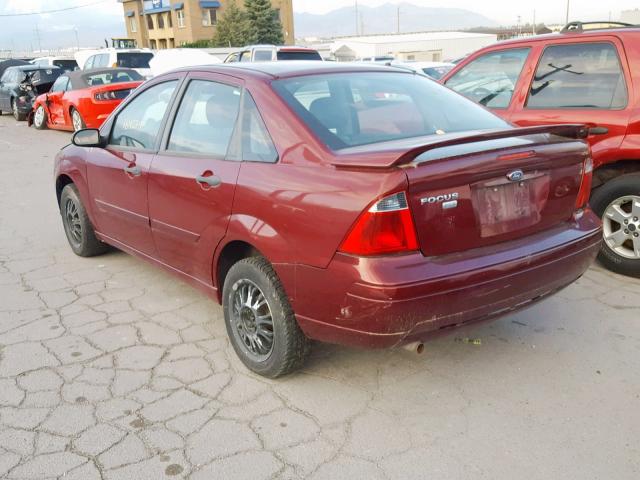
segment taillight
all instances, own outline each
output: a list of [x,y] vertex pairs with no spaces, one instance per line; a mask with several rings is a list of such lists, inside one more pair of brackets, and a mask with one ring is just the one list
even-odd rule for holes
[[407,202],[406,194],[402,191],[377,200],[372,206],[362,213],[340,246],[339,250],[345,253],[362,256],[366,256],[405,252],[418,250],[418,243],[414,223]]
[[113,100],[117,98],[116,95],[115,91],[106,91],[104,92],[98,92],[94,94],[94,99],[100,101]]
[[591,190],[593,170],[593,162],[590,154],[585,160],[583,165],[581,182],[575,206],[578,209],[584,208],[587,204],[590,196]]

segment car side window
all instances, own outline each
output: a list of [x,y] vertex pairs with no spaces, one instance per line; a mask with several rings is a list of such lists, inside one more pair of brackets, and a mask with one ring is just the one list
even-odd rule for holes
[[51,87],[50,92],[62,92],[66,90],[68,81],[68,77],[64,76],[62,76],[55,80],[55,81]]
[[211,81],[197,80],[192,80],[186,89],[174,121],[167,148],[168,151],[179,152],[200,153],[222,158],[226,156],[238,117],[241,94],[241,88]]
[[162,122],[178,82],[176,79],[152,86],[141,93],[125,106],[115,119],[110,138],[109,144],[114,145],[142,149],[150,149],[154,148]]
[[475,59],[462,68],[446,81],[446,86],[474,101],[490,108],[508,108],[517,82],[531,48],[521,48],[496,51],[487,53]]
[[250,62],[251,60],[251,51],[243,51],[240,55],[240,62]]
[[532,109],[538,108],[567,109],[583,108],[604,109],[621,109],[627,105],[627,89],[616,47],[610,43],[581,43],[549,46],[545,49],[537,68],[529,92],[526,107]]
[[83,69],[91,69],[93,66],[94,59],[96,56],[94,55],[92,56],[90,56],[85,62]]
[[270,50],[256,50],[254,53],[254,61],[258,62],[259,61],[271,61],[272,59],[272,51]]
[[242,119],[242,161],[253,161],[273,163],[277,161],[278,157],[278,153],[270,136],[265,124],[253,99],[249,92],[245,90]]

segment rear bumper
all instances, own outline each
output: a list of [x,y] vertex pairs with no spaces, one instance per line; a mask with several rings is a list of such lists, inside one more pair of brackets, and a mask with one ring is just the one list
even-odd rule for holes
[[594,260],[601,242],[600,221],[590,210],[579,221],[515,241],[471,251],[428,258],[419,253],[392,257],[364,258],[337,254],[326,270],[301,266],[296,271],[297,294],[294,307],[299,324],[307,336],[321,341],[373,348],[391,347],[418,340],[423,340],[456,327],[494,318],[526,307],[565,287],[580,277]]

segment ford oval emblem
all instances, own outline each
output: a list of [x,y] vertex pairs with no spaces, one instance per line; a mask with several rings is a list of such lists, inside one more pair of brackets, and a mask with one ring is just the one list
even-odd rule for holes
[[513,182],[517,182],[521,181],[524,177],[524,174],[522,170],[516,170],[507,174],[507,179]]

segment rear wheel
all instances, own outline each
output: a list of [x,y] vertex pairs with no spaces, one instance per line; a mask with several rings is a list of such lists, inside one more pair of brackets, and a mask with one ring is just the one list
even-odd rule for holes
[[39,105],[36,110],[34,114],[33,121],[34,127],[37,129],[42,130],[47,128],[47,115],[45,110],[43,106]]
[[77,188],[74,184],[67,184],[62,191],[60,201],[60,211],[66,236],[71,247],[75,254],[84,257],[89,257],[99,255],[107,251],[109,246],[97,239],[95,232],[80,198]]
[[12,99],[11,102],[12,111],[14,118],[18,121],[23,121],[27,118],[25,113],[21,113],[18,109],[17,103],[15,99]]
[[252,371],[266,377],[275,378],[291,372],[302,366],[309,352],[309,341],[299,327],[280,281],[269,262],[264,257],[253,257],[241,260],[232,266],[225,279],[223,291],[223,305],[226,328],[233,347],[240,360]]
[[80,113],[74,108],[72,108],[71,110],[71,114],[72,124],[75,132],[82,129],[85,128],[85,124]]
[[631,276],[640,277],[640,173],[617,177],[595,190],[591,198],[591,207],[603,220],[603,242],[598,257],[599,261],[607,268],[618,273]]

